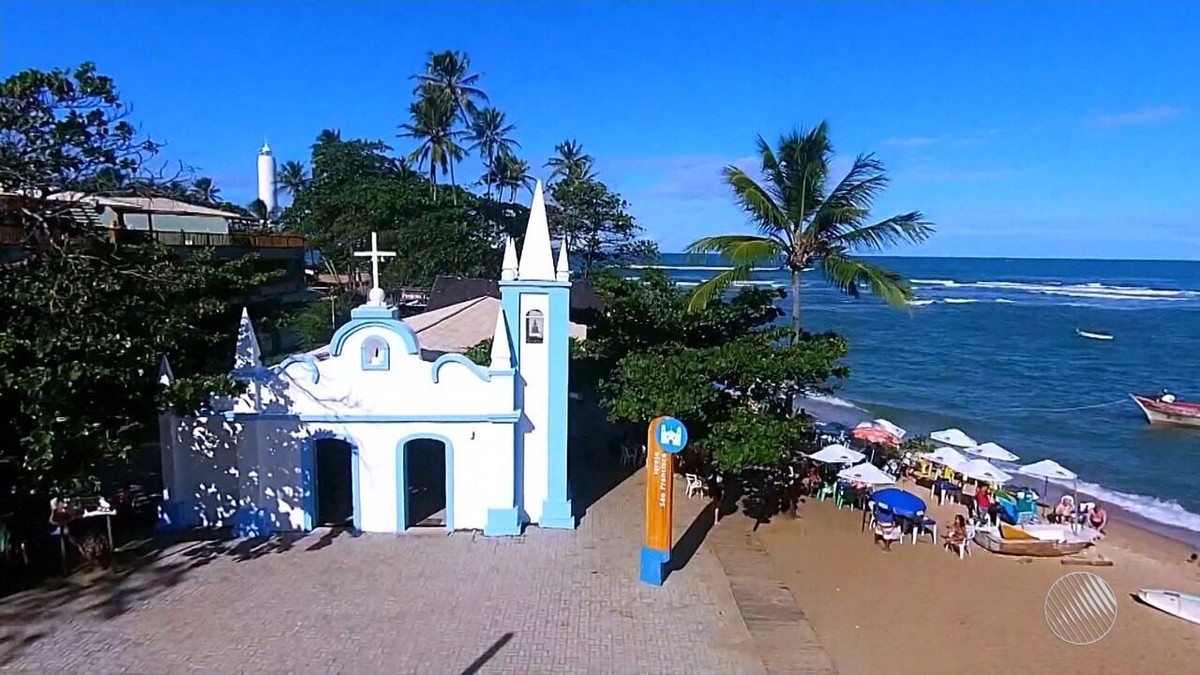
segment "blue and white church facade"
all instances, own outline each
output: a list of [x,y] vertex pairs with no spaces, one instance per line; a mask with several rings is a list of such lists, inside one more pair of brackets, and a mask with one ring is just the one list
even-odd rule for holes
[[[374,289],[323,349],[291,356],[272,368],[263,366],[250,317],[243,312],[233,375],[247,385],[243,395],[213,402],[212,412],[187,418],[165,411],[160,418],[164,487],[163,524],[175,527],[232,526],[238,535],[310,530],[328,520],[322,512],[332,482],[340,482],[354,528],[368,532],[402,532],[415,525],[411,466],[444,461],[444,529],[481,530],[487,535],[516,535],[529,523],[550,529],[575,527],[567,480],[567,451],[570,282],[565,241],[554,263],[541,184],[535,190],[520,259],[510,239],[506,244],[501,274],[501,299],[488,366],[478,366],[457,352],[424,358],[417,335],[398,315],[377,283],[379,262],[390,253],[379,251],[372,236],[372,250],[361,254],[372,259]],[[322,457],[332,441],[348,453],[347,471],[328,471]],[[172,377],[166,362],[160,377]],[[443,453],[432,458],[417,453]]]

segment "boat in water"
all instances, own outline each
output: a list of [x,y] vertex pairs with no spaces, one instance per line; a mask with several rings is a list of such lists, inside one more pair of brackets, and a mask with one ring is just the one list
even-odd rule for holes
[[1015,526],[1002,523],[998,528],[985,528],[977,529],[974,538],[976,544],[992,553],[1028,557],[1060,557],[1077,553],[1094,544],[1095,533],[1086,529],[1075,532],[1067,525],[1039,524],[1030,524]]
[[1097,340],[1110,341],[1114,339],[1113,334],[1096,331],[1086,331],[1079,329],[1075,329],[1078,336],[1090,339]]
[[1149,424],[1154,425],[1170,425],[1200,428],[1200,404],[1178,401],[1174,395],[1166,391],[1156,396],[1149,396],[1134,394],[1129,395],[1143,412]]
[[1183,593],[1171,590],[1147,589],[1140,589],[1137,594],[1138,599],[1145,604],[1182,619],[1195,623],[1200,624],[1200,596]]

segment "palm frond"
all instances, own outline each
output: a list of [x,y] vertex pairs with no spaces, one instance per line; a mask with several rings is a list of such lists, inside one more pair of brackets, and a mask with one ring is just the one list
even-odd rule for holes
[[776,237],[751,235],[720,235],[697,239],[684,250],[689,253],[718,253],[734,267],[742,266],[751,267],[767,262],[779,259],[786,254],[786,244]]
[[714,299],[722,295],[733,283],[747,279],[750,275],[752,270],[751,265],[736,266],[728,270],[724,270],[698,285],[692,292],[689,297],[687,306],[689,311],[700,311]]
[[912,299],[912,290],[908,280],[901,275],[876,265],[872,264],[840,254],[829,254],[820,259],[820,271],[830,283],[852,297],[858,297],[863,286],[867,287],[872,294],[893,306],[906,307]]
[[773,193],[770,189],[761,185],[745,172],[731,164],[725,168],[723,172],[726,184],[732,189],[735,199],[740,207],[745,210],[762,232],[775,232],[788,229],[789,222],[788,215],[783,202],[778,201],[778,195]]
[[917,244],[927,239],[933,232],[933,224],[925,220],[923,214],[915,212],[897,215],[871,225],[855,228],[831,238],[833,242],[852,250],[863,250],[880,251],[904,243]]

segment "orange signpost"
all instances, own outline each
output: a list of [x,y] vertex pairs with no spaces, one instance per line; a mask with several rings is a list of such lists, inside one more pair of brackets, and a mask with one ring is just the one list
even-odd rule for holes
[[673,484],[673,455],[683,449],[687,441],[686,427],[674,418],[665,416],[654,419],[649,425],[647,442],[646,509],[645,539],[640,558],[640,580],[651,585],[661,586],[665,578],[670,555],[672,532]]

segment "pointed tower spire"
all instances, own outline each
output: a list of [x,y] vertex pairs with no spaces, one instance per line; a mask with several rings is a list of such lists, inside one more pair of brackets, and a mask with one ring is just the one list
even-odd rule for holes
[[560,245],[558,259],[556,269],[556,280],[562,282],[570,282],[570,270],[568,256],[568,240],[564,237]]
[[158,372],[158,381],[160,385],[169,387],[174,382],[174,376],[166,356],[164,355],[161,360]]
[[261,366],[261,353],[259,345],[247,308],[243,308],[238,331],[237,344],[235,350],[234,370],[242,370],[256,368]]
[[515,246],[511,237],[507,237],[506,240],[503,260],[501,274],[501,280],[509,281],[517,279],[518,269],[518,261]]
[[538,181],[535,187],[523,246],[520,257],[518,276],[519,280],[534,280],[551,281],[555,280],[554,265],[544,199],[542,182]]
[[509,338],[505,313],[501,308],[497,313],[497,317],[491,349],[489,368],[493,370],[508,370],[513,369],[511,344]]

